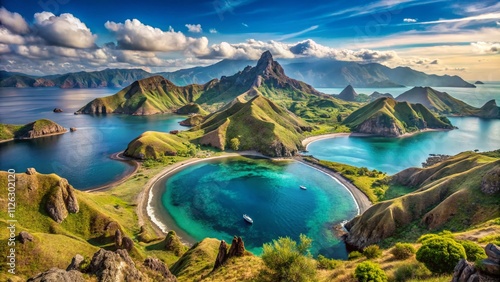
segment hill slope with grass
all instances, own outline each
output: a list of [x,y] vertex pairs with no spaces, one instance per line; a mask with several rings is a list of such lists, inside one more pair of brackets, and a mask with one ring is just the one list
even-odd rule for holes
[[168,133],[151,131],[147,131],[136,138],[129,143],[124,153],[125,155],[139,159],[157,159],[163,156],[174,156],[181,152],[187,152],[193,145],[187,140],[177,136],[177,135]]
[[[241,99],[236,99],[233,103],[222,110],[207,116],[201,124],[190,130],[195,135],[200,136],[197,141],[205,145],[209,145],[221,149],[225,149],[230,148],[238,150],[256,150],[266,155],[279,157],[295,155],[302,147],[301,141],[303,131],[311,131],[311,127],[304,121],[285,109],[277,105],[268,98],[259,95],[247,102]],[[235,138],[238,140],[238,148],[233,148],[231,140]]]
[[466,116],[475,116],[485,118],[500,118],[499,109],[494,100],[487,102],[483,107],[479,108],[474,107],[460,100],[453,97],[447,93],[438,91],[430,87],[415,87],[397,96],[396,101],[404,101],[412,103],[419,103],[433,111],[440,114]]
[[51,135],[57,134],[61,134],[67,132],[65,128],[54,122],[50,120],[46,119],[41,119],[25,125],[0,124],[0,141],[15,139],[31,139]]
[[400,102],[388,97],[382,97],[355,111],[344,120],[343,124],[349,127],[353,131],[363,133],[373,134],[385,136],[399,136],[409,132],[414,132],[420,130],[429,128],[436,129],[452,129],[453,127],[447,119],[443,118],[439,118],[432,113],[424,106],[420,104],[411,104],[407,102]]
[[350,231],[345,242],[357,248],[363,248],[369,245],[379,243],[388,237],[409,239],[414,236],[444,229],[455,231],[463,231],[470,227],[500,216],[500,199],[499,195],[500,171],[500,158],[499,151],[491,153],[484,153],[464,152],[426,168],[410,168],[400,172],[392,177],[392,182],[388,190],[404,187],[411,192],[402,196],[375,204],[364,213],[350,221],[345,227]]

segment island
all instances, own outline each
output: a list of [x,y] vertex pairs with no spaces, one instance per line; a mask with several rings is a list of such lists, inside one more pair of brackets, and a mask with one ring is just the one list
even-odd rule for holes
[[67,132],[67,129],[52,121],[47,119],[42,119],[23,125],[0,124],[0,142],[5,142],[13,140],[31,139],[54,135],[62,134]]

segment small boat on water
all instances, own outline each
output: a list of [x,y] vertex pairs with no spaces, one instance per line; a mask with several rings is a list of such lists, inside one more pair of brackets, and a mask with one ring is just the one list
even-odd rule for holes
[[252,218],[245,214],[243,214],[243,219],[248,222],[248,223],[253,224],[253,222]]
[[306,189],[308,188],[302,185],[298,186],[300,187],[300,189],[304,190],[308,190]]

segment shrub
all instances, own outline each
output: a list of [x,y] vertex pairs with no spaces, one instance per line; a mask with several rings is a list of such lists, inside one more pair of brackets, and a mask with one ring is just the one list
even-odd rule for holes
[[394,277],[395,281],[407,281],[411,279],[420,279],[428,277],[432,275],[432,273],[421,263],[415,263],[413,264],[404,264],[398,267],[394,272]]
[[463,246],[452,239],[438,236],[438,237],[422,241],[422,245],[417,252],[416,255],[417,260],[425,264],[428,269],[435,273],[451,273],[458,262],[461,258],[466,258],[465,250]]
[[414,247],[410,244],[406,243],[396,243],[396,244],[392,250],[391,249],[391,253],[395,258],[399,260],[403,260],[411,257],[416,251]]
[[352,251],[354,252],[349,253],[348,258],[349,260],[353,260],[359,258],[363,256],[362,253],[361,253],[357,251]]
[[380,257],[382,255],[382,251],[380,249],[378,245],[370,245],[363,250],[363,254],[364,254],[366,258],[371,259]]
[[273,271],[272,278],[275,281],[308,281],[315,280],[316,272],[316,267],[315,262],[312,258],[308,250],[313,240],[302,234],[300,236],[300,243],[298,244],[289,237],[281,237],[277,240],[273,240],[273,242],[264,244],[263,249],[262,259],[267,267]]
[[240,140],[239,139],[235,137],[230,140],[230,148],[235,151],[238,151],[239,149],[240,144]]
[[379,265],[369,261],[365,261],[357,265],[357,266],[355,270],[355,275],[356,279],[360,282],[383,282],[388,280],[387,276],[383,270],[381,269]]
[[477,244],[471,241],[465,240],[461,240],[463,241],[458,241],[464,248],[468,260],[473,262],[478,260],[481,259],[486,258],[486,255],[484,249]]
[[321,269],[333,270],[341,264],[341,261],[327,258],[322,255],[318,255],[317,261],[318,263],[318,268]]

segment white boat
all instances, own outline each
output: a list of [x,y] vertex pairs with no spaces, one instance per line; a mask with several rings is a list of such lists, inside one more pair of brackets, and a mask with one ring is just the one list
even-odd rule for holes
[[253,222],[252,218],[245,214],[243,214],[243,216],[244,220],[251,224],[253,224]]
[[300,189],[304,190],[308,190],[306,189],[308,188],[302,185],[298,186],[300,187]]

